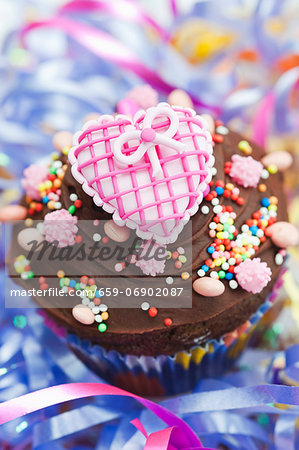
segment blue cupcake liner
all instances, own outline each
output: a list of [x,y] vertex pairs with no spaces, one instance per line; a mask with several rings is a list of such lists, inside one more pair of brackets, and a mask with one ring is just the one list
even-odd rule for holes
[[69,346],[88,367],[108,382],[141,395],[153,396],[164,395],[174,395],[192,390],[201,378],[219,376],[232,367],[249,341],[253,337],[256,326],[265,313],[272,305],[282,284],[282,276],[285,270],[283,269],[280,276],[275,285],[273,290],[266,300],[250,319],[251,326],[229,346],[225,345],[223,339],[209,341],[204,347],[195,345],[189,352],[182,351],[173,356],[161,355],[156,357],[146,356],[122,355],[116,351],[108,351],[98,345],[91,344],[88,340],[82,339],[73,334],[67,334],[66,339]]

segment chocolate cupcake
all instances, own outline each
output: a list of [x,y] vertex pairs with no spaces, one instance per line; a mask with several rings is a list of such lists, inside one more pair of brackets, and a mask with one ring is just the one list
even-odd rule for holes
[[[50,322],[60,325],[69,344],[81,359],[107,381],[138,393],[150,395],[174,394],[192,389],[202,376],[214,376],[222,372],[234,362],[254,331],[254,325],[269,307],[281,282],[282,267],[286,256],[285,247],[298,243],[298,232],[288,221],[281,169],[286,168],[289,155],[266,155],[262,149],[208,116],[199,116],[189,107],[150,103],[157,101],[147,93],[147,110],[139,110],[145,99],[128,98],[119,103],[119,115],[101,116],[84,124],[83,130],[75,134],[71,145],[69,133],[55,136],[55,145],[60,151],[47,168],[32,167],[26,170],[23,185],[27,193],[22,202],[28,219],[13,227],[17,235],[10,249],[10,273],[22,287],[45,291],[56,288],[63,292],[62,296],[33,295],[35,301],[45,309]],[[47,242],[47,250],[58,249],[58,255],[73,255],[67,258],[40,256],[42,242]]]

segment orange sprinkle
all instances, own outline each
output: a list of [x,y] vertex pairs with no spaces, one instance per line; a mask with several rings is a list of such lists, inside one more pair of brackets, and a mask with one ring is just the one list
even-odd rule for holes
[[260,184],[258,187],[259,191],[261,192],[265,192],[267,190],[267,186],[264,184]]

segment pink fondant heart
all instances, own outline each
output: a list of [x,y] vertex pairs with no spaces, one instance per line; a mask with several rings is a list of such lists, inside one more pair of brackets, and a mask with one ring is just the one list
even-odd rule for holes
[[[158,177],[154,178],[151,155],[148,151],[134,164],[128,165],[118,160],[114,154],[117,139],[125,133],[129,136],[143,129],[143,123],[146,113],[140,110],[136,115],[133,122],[125,116],[119,115],[115,117],[106,115],[100,116],[98,120],[87,122],[83,130],[74,135],[74,145],[69,154],[69,159],[72,165],[72,173],[76,180],[81,183],[85,192],[93,197],[95,204],[102,207],[113,216],[114,222],[136,229],[137,235],[145,239],[153,238],[160,243],[174,242],[185,224],[197,211],[205,190],[212,177],[211,171],[214,161],[212,153],[212,139],[203,119],[190,109],[170,106],[164,103],[157,106],[172,109],[178,119],[178,128],[172,139],[185,145],[184,150],[180,153],[169,145],[157,144],[152,148],[162,170]],[[170,121],[166,114],[156,115],[151,124],[156,136],[165,133],[169,127]],[[129,156],[135,154],[143,138],[130,137],[121,147],[122,154]]]

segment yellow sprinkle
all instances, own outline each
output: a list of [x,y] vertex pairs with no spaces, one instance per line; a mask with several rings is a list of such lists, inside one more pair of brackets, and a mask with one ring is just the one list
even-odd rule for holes
[[107,320],[109,317],[109,313],[105,311],[105,313],[104,311],[101,315],[102,320]]
[[220,251],[225,251],[225,247],[222,243],[219,247]]
[[47,179],[44,183],[44,186],[46,189],[50,189],[52,186],[52,181],[48,180]]
[[190,278],[190,274],[188,272],[184,272],[181,274],[181,278],[184,280],[186,280]]
[[227,183],[226,185],[226,189],[232,191],[232,190],[234,187],[235,186],[231,183]]
[[268,166],[267,169],[270,174],[275,174],[278,170],[277,166],[273,164],[272,164]]
[[38,189],[41,191],[42,191],[46,188],[45,187],[44,183],[42,183],[38,185]]
[[275,196],[271,196],[269,199],[269,200],[271,204],[275,204],[275,206],[278,202],[278,198]]
[[25,261],[26,259],[26,257],[25,256],[21,254],[22,255],[19,255],[16,259],[19,261]]
[[27,218],[25,221],[25,225],[29,227],[33,224],[33,220],[31,218]]
[[69,146],[67,146],[63,148],[62,151],[63,155],[68,155],[68,153],[71,147]]
[[186,256],[184,255],[180,255],[178,258],[179,261],[184,264],[187,260]]
[[59,156],[60,155],[56,152],[55,152],[51,154],[51,157],[53,161],[57,160]]
[[252,153],[252,149],[250,145],[246,140],[243,140],[239,142],[238,147],[241,151],[248,155]]
[[215,265],[215,266],[219,266],[223,263],[222,262],[221,258],[218,258],[214,261]]
[[277,211],[277,205],[273,204],[271,204],[270,206],[269,204],[268,210]]
[[48,208],[52,210],[55,209],[55,201],[51,200],[47,203]]
[[268,225],[268,221],[264,219],[262,219],[261,222],[262,226],[266,227]]

